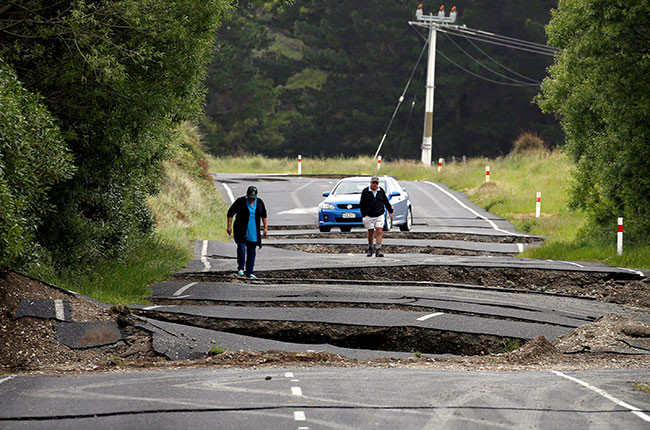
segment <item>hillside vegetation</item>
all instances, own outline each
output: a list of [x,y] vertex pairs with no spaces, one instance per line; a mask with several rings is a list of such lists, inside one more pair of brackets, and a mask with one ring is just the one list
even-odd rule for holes
[[172,273],[186,267],[187,263],[193,256],[193,247],[195,239],[226,239],[225,204],[219,195],[215,192],[213,182],[207,172],[206,154],[202,151],[196,127],[186,123],[175,132],[172,140],[170,160],[163,162],[162,184],[159,192],[146,200],[156,224],[154,233],[135,235],[130,238],[124,251],[118,258],[108,258],[91,265],[60,269],[46,263],[31,267],[27,274],[57,285],[82,293],[108,304],[144,303],[151,293],[149,286],[153,283],[169,279]]

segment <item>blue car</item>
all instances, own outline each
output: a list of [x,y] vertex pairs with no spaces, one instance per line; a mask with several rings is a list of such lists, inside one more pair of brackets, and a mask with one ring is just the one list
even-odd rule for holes
[[[318,206],[319,228],[320,232],[329,232],[332,227],[339,227],[342,232],[348,232],[354,227],[364,227],[360,210],[360,199],[362,190],[370,185],[370,177],[351,177],[340,180],[330,192],[322,193],[326,199]],[[413,222],[412,207],[406,189],[401,186],[395,178],[383,175],[380,179],[380,186],[386,192],[394,212],[394,219],[387,215],[384,230],[388,232],[394,225],[399,226],[401,231],[410,231]]]

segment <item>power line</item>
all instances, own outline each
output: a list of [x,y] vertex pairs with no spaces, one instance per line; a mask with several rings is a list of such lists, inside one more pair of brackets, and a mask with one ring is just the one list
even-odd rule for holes
[[480,52],[494,63],[499,66],[512,73],[520,77],[528,80],[534,83],[540,83],[539,81],[533,78],[528,77],[517,72],[500,63],[493,58],[484,51],[473,42],[469,39],[466,39],[468,43],[470,43],[474,48]]
[[526,82],[510,77],[499,72],[485,65],[479,61],[466,51],[459,45],[454,41],[452,37],[447,36],[448,40],[450,40],[456,47],[458,49],[463,53],[469,58],[480,66],[501,77],[523,85],[531,86],[536,85],[540,85],[542,82],[535,81],[534,83]]
[[[445,55],[441,50],[436,51],[441,55],[450,63],[469,74],[483,80],[493,83],[502,85],[520,87],[537,85],[539,84],[530,84],[526,83],[524,84],[506,83],[499,81],[494,80],[475,73],[467,69],[455,62]],[[418,34],[423,40],[427,40],[418,29],[414,26],[412,26]],[[439,28],[436,29],[439,30]]]
[[475,73],[465,68],[452,60],[448,57],[442,52],[438,50],[438,53],[449,62],[465,72],[474,76],[480,79],[493,83],[502,85],[520,87],[533,86],[537,84],[532,84],[524,83],[526,84],[511,83],[503,82],[494,80]]
[[468,28],[464,27],[440,26],[436,26],[436,30],[442,32],[466,38],[519,50],[550,56],[554,56],[559,51],[554,48],[530,42],[530,43],[516,39],[503,36],[495,37],[491,36],[491,33],[483,34]]

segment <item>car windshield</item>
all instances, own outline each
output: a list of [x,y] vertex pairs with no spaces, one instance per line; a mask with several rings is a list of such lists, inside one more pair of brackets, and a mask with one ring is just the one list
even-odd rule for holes
[[[361,194],[363,189],[369,186],[369,180],[364,180],[360,181],[343,181],[339,183],[337,187],[333,190],[332,194],[334,195],[357,194]],[[380,187],[386,190],[386,185],[384,180],[380,180]]]

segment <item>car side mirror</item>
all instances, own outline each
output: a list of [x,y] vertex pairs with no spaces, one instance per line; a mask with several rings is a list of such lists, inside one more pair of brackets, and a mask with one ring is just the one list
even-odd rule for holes
[[328,197],[330,194],[330,192],[323,192],[323,197]]
[[391,196],[400,196],[401,194],[401,193],[397,191],[393,191],[391,194]]

